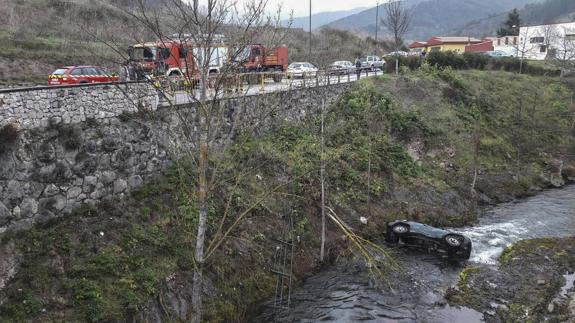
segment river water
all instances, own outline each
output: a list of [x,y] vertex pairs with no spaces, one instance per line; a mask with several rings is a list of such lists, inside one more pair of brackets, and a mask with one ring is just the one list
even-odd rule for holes
[[261,314],[255,321],[276,322],[448,322],[470,323],[483,321],[483,315],[471,309],[449,307],[443,297],[447,288],[456,284],[460,272],[466,265],[485,266],[493,266],[497,264],[497,259],[505,247],[519,240],[543,237],[559,237],[575,235],[575,185],[558,190],[546,191],[534,197],[516,202],[501,205],[488,209],[477,225],[453,230],[469,236],[474,246],[471,258],[467,263],[452,262],[435,255],[407,248],[398,248],[396,257],[402,261],[400,273],[388,275],[386,281],[369,276],[362,261],[354,261],[338,264],[308,279],[300,286],[292,290],[289,310],[278,311],[271,306],[272,301],[264,305]]

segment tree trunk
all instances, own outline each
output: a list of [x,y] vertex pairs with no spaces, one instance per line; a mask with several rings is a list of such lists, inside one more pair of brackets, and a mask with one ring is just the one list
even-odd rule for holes
[[324,150],[324,117],[325,99],[322,99],[321,116],[321,152],[320,169],[321,191],[321,211],[322,223],[321,242],[320,259],[323,263],[325,254],[326,225],[325,210],[325,173]]
[[396,57],[396,61],[395,59],[396,67],[395,65],[396,75],[400,74],[399,73],[399,59],[397,55]]
[[368,144],[368,168],[367,189],[367,200],[368,216],[371,216],[371,209],[370,205],[371,205],[370,201],[371,193],[371,157],[372,147],[371,136],[368,136],[369,143]]
[[192,301],[192,323],[201,323],[203,305],[202,298],[203,273],[204,257],[205,235],[207,223],[207,169],[208,165],[207,158],[208,134],[208,116],[205,105],[206,104],[207,80],[205,73],[201,73],[200,111],[200,126],[199,145],[198,168],[198,181],[199,185],[198,190],[198,208],[199,214],[195,253],[195,270],[193,278]]
[[[571,96],[571,106],[574,110],[575,108],[574,101],[573,97],[575,96],[573,93]],[[574,116],[573,121],[571,127],[572,130],[575,129],[575,113]]]
[[200,141],[199,168],[199,191],[198,198],[199,210],[198,229],[197,234],[195,255],[196,269],[194,273],[193,282],[192,304],[193,308],[192,322],[197,323],[201,322],[202,310],[202,290],[203,276],[204,252],[205,236],[207,221],[207,180],[206,176],[207,160],[207,142],[205,134],[202,132]]

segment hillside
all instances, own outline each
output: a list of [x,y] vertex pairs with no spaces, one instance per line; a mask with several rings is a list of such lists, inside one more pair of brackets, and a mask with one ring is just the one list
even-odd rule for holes
[[[557,79],[500,72],[470,71],[462,72],[427,68],[397,77],[387,76],[360,81],[325,112],[325,155],[329,160],[326,175],[328,202],[347,223],[365,236],[379,241],[386,221],[405,217],[440,226],[462,225],[475,220],[477,196],[482,202],[506,201],[547,186],[554,158],[564,159],[567,168],[573,152],[574,136],[568,114],[573,109],[569,100],[573,93]],[[195,206],[190,203],[190,194],[195,197],[195,164],[184,159],[184,172],[175,171],[146,185],[126,199],[104,202],[96,206],[87,204],[71,215],[37,226],[33,230],[0,236],[0,270],[7,261],[21,262],[13,279],[0,286],[0,322],[97,322],[188,321],[195,231]],[[247,322],[246,317],[256,304],[274,295],[275,278],[268,268],[273,268],[274,240],[285,229],[288,213],[294,217],[293,234],[298,236],[294,270],[298,282],[318,269],[320,188],[318,171],[320,158],[319,116],[310,112],[302,123],[282,119],[269,133],[243,139],[222,153],[230,155],[228,169],[250,169],[250,173],[240,185],[221,185],[210,204],[209,236],[215,234],[228,197],[234,208],[241,209],[257,200],[261,191],[293,179],[280,191],[260,201],[229,239],[214,253],[206,270],[206,322]],[[328,247],[331,257],[335,259],[348,244],[336,226],[328,225]],[[140,128],[152,116],[142,115],[118,123]],[[367,206],[368,160],[371,166],[371,208]],[[476,194],[469,194],[475,167],[479,169]],[[361,225],[359,217],[368,214],[368,225]],[[79,126],[81,133],[91,127],[88,122]],[[526,93],[525,100],[517,100],[517,96]]]
[[[312,14],[312,30],[340,19],[360,12],[365,10],[366,8],[362,7],[358,7],[350,10],[327,12],[323,12],[315,14]],[[305,30],[305,31],[309,31],[309,19],[308,15],[303,17],[294,17],[291,23],[291,28],[301,28]],[[287,20],[282,22],[282,25],[286,26],[290,23]]]
[[[432,36],[450,34],[455,30],[467,24],[471,21],[480,19],[504,12],[517,7],[522,7],[529,3],[534,3],[542,0],[429,0],[425,1],[417,0],[408,0],[405,7],[410,8],[413,16],[412,25],[406,37],[409,40],[426,39]],[[374,8],[356,14],[336,21],[325,26],[328,27],[347,30],[354,30],[371,34],[375,34],[375,21],[376,9]],[[380,8],[380,17],[383,16],[385,10],[382,5]],[[388,33],[380,24],[382,33]]]
[[93,1],[59,0],[29,0],[25,1],[9,0],[0,0],[0,43],[0,85],[15,84],[35,84],[45,82],[47,75],[58,66],[80,64],[98,64],[114,68],[123,58],[102,42],[111,42],[118,48],[123,48],[136,40],[153,37],[133,23],[125,11],[135,0],[111,0]]
[[[522,8],[519,12],[523,25],[537,25],[547,23],[553,23],[570,22],[575,21],[575,1],[569,0],[548,0],[542,3],[530,4]],[[497,30],[507,18],[507,12],[487,18],[475,21],[470,23],[454,32],[458,34],[462,34],[480,37],[480,36],[491,35],[495,34]]]
[[[99,1],[61,0],[0,0],[0,19],[0,86],[32,85],[45,84],[47,75],[60,66],[82,64],[95,64],[108,67],[110,71],[117,71],[120,64],[124,62],[125,49],[131,44],[158,38],[133,21],[127,12],[135,0],[103,0]],[[314,57],[310,59],[308,53],[308,34],[299,29],[286,30],[285,39],[281,40],[290,47],[290,60],[309,60],[322,67],[336,60],[346,59],[351,61],[356,57],[375,50],[375,43],[346,31],[324,30],[314,35],[313,49]],[[104,43],[112,43],[117,52]],[[379,43],[379,49],[385,49],[385,43]],[[147,0],[152,5],[159,0]],[[329,13],[324,18],[332,14],[338,15],[344,13]]]

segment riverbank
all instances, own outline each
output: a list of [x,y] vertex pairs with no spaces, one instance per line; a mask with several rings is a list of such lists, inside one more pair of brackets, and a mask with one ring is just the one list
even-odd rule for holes
[[[459,226],[475,222],[482,204],[492,204],[531,194],[545,187],[564,185],[565,180],[575,176],[571,163],[573,140],[570,98],[573,93],[558,80],[496,72],[454,72],[427,68],[399,77],[386,77],[363,81],[325,112],[325,150],[328,203],[345,222],[363,236],[378,240],[388,220],[407,218],[441,226]],[[39,225],[31,231],[3,236],[0,251],[0,321],[72,321],[187,320],[190,315],[191,280],[196,211],[187,194],[193,194],[194,167],[187,166],[184,178],[177,171],[146,185],[130,198],[82,208],[68,217]],[[284,122],[268,134],[247,139],[232,148],[229,169],[251,167],[253,175],[237,187],[223,186],[211,199],[209,238],[215,233],[226,206],[222,201],[230,201],[232,209],[241,209],[252,204],[261,192],[289,182],[284,189],[258,203],[226,242],[214,252],[206,269],[206,321],[243,321],[253,305],[274,296],[276,278],[270,271],[278,239],[290,237],[297,241],[294,263],[295,284],[319,270],[320,190],[318,175],[320,156],[319,115],[310,115],[303,124]],[[348,241],[335,225],[328,224],[327,241],[328,259],[333,260],[350,247]]]
[[523,240],[507,248],[500,258],[500,265],[496,268],[470,266],[461,272],[459,281],[455,288],[448,290],[446,297],[450,303],[470,307],[484,313],[486,322],[570,322],[575,320],[575,237],[569,238],[543,238],[531,240]]

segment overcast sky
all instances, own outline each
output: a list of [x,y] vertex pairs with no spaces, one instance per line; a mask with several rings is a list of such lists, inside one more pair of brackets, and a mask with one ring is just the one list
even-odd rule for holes
[[[331,11],[339,11],[348,10],[360,7],[375,7],[378,2],[382,3],[388,0],[312,0],[312,13],[315,13]],[[294,17],[309,16],[309,0],[268,0],[268,10],[273,13],[277,8],[278,4],[282,4],[282,18],[285,19],[289,18],[289,14],[293,9]],[[200,4],[205,4],[207,0],[200,0]],[[251,0],[236,0],[240,2],[249,1]]]
[[[377,3],[377,0],[312,0],[312,13],[315,13],[329,11],[336,11],[347,10],[359,7],[375,7]],[[307,16],[309,11],[309,0],[269,0],[268,8],[272,10],[276,8],[278,4],[283,3],[282,7],[287,16],[289,11],[294,10],[294,17],[303,16]]]

